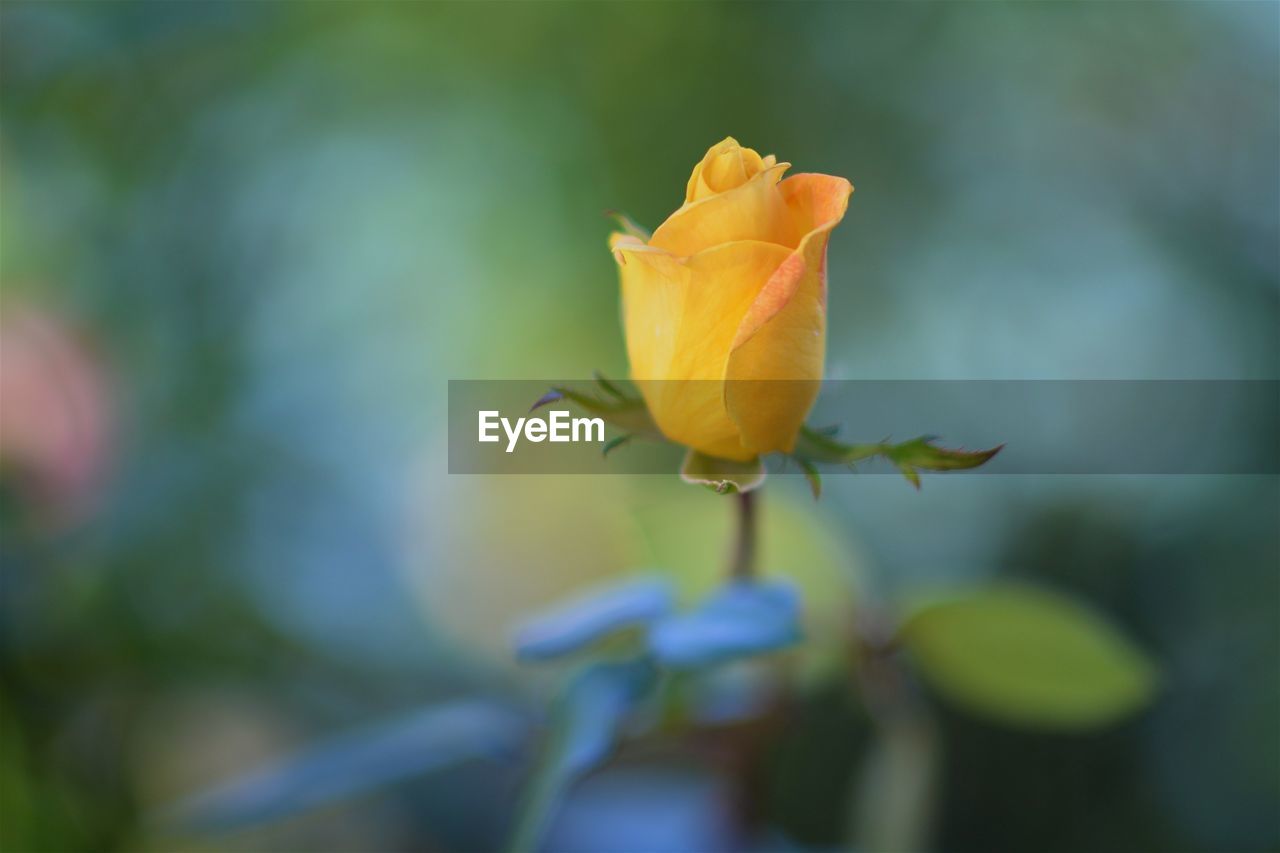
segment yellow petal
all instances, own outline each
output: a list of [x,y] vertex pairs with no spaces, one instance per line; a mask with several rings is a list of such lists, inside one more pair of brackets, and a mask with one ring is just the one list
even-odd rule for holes
[[778,183],[789,164],[783,163],[764,170],[738,187],[685,205],[670,216],[652,235],[648,244],[680,256],[688,256],[723,243],[754,240],[795,248],[801,236],[778,188]]
[[780,265],[748,309],[736,333],[726,373],[726,408],[739,430],[743,447],[758,453],[792,450],[797,434],[819,391],[825,353],[826,297],[826,251],[829,234],[844,216],[852,186],[845,179],[804,173],[785,180],[779,188],[799,227],[807,230],[797,250]]
[[710,148],[704,158],[695,167],[688,182],[686,192],[686,203],[691,203],[738,187],[762,171],[767,163],[773,165],[771,158],[763,158],[753,149],[741,147],[731,136]]
[[723,382],[739,328],[771,276],[791,253],[785,247],[757,241],[729,242],[682,259],[630,237],[615,235],[611,243],[620,264],[624,320],[631,373],[647,402],[656,423],[669,439],[710,454],[732,459],[747,459],[756,455],[742,446],[738,429],[725,407]]
[[759,240],[795,248],[801,236],[777,186],[789,164],[778,164],[772,156],[761,158],[754,150],[741,148],[731,137],[712,147],[694,170],[687,187],[686,203],[666,220],[654,233],[648,244],[685,257],[718,244],[742,240]]

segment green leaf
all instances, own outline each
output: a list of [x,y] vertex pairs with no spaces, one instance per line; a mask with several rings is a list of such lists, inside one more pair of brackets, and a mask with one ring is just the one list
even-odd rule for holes
[[731,494],[750,491],[760,486],[765,481],[765,470],[763,464],[759,458],[743,462],[717,458],[690,449],[685,457],[681,470],[681,478],[688,483],[705,486],[718,494]]
[[1029,586],[1005,584],[933,600],[916,608],[902,624],[900,636],[924,676],[945,699],[973,713],[1010,725],[1038,729],[1079,730],[1105,726],[1143,707],[1151,698],[1157,679],[1153,663],[1110,623],[1072,598]]
[[1005,445],[982,451],[956,450],[935,446],[936,436],[922,436],[896,445],[885,442],[869,444],[848,444],[835,440],[830,430],[817,430],[804,426],[798,438],[793,457],[803,465],[803,461],[837,463],[852,465],[880,455],[892,463],[914,487],[920,488],[919,470],[942,471],[972,469],[980,466],[996,455]]
[[896,465],[929,470],[938,471],[972,469],[983,464],[996,455],[1005,445],[982,451],[951,450],[934,445],[935,437],[924,436],[888,448],[887,455]]

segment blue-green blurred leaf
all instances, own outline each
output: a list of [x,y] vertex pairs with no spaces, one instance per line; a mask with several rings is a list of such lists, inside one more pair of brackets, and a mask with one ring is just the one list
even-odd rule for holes
[[558,711],[561,734],[555,759],[563,771],[574,776],[590,770],[602,762],[613,748],[618,731],[627,714],[639,699],[654,683],[655,674],[652,666],[642,661],[628,661],[620,663],[599,663],[585,670],[572,682]]
[[629,628],[643,626],[666,614],[671,608],[673,595],[670,583],[660,578],[645,577],[593,591],[550,612],[539,616],[518,630],[515,639],[516,655],[523,660],[539,660],[560,656],[577,650],[609,634]]
[[283,818],[379,787],[476,758],[503,758],[513,753],[523,742],[529,725],[521,715],[511,709],[486,701],[468,700],[426,709],[355,733],[346,734],[219,787],[181,801],[164,816],[166,822],[206,831],[221,831]]
[[693,612],[661,620],[650,632],[650,648],[658,660],[673,668],[693,668],[778,649],[800,640],[799,600],[794,587],[783,582],[746,582],[736,581],[722,587]]
[[756,665],[756,661],[742,660],[690,674],[687,690],[690,717],[701,725],[722,725],[735,723],[758,717],[778,698],[780,687],[768,669]]
[[579,777],[605,760],[613,749],[627,716],[637,702],[655,683],[656,673],[651,663],[642,659],[597,663],[584,669],[568,683],[554,709],[550,736],[520,806],[515,830],[508,848],[513,851],[531,851],[536,849],[550,821],[558,809],[570,785]]
[[1002,585],[937,599],[916,608],[903,623],[900,636],[923,674],[944,697],[971,712],[1004,723],[1034,728],[1083,729],[1107,725],[1143,706],[1150,698],[1156,683],[1155,669],[1147,657],[1106,620],[1073,599],[1030,586]]

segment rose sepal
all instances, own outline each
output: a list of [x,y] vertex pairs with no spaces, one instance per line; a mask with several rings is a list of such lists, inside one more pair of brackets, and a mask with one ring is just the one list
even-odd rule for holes
[[[920,472],[970,470],[985,464],[1003,449],[1003,444],[984,450],[973,451],[938,446],[938,436],[924,435],[903,442],[845,443],[833,437],[838,428],[819,429],[806,425],[801,428],[794,448],[786,457],[795,462],[804,474],[815,499],[820,498],[822,485],[818,464],[837,464],[851,466],[878,457],[886,459],[917,489],[921,488]],[[582,391],[568,386],[555,386],[533,404],[531,411],[558,400],[568,400],[588,412],[601,418],[623,431],[603,445],[604,456],[635,438],[668,442],[655,423],[643,398],[630,382],[609,379],[596,372],[593,392]],[[685,482],[703,486],[723,495],[751,491],[763,484],[766,474],[761,457],[745,461],[728,460],[690,449],[684,459],[680,473]]]
[[681,467],[680,476],[684,482],[705,487],[719,494],[735,494],[749,492],[761,486],[767,477],[762,460],[758,457],[745,461],[728,460],[708,455],[689,448]]
[[558,400],[568,400],[589,413],[597,416],[621,430],[623,434],[606,443],[604,450],[605,454],[634,437],[658,440],[665,440],[652,418],[644,400],[630,382],[611,380],[596,372],[593,392],[582,391],[568,386],[555,386],[531,405],[530,412]]

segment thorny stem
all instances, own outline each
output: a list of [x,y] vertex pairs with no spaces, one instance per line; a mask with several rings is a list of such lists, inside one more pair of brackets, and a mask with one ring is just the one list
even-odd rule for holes
[[754,579],[756,571],[757,533],[757,514],[756,491],[747,491],[737,494],[737,529],[729,571],[730,578],[737,581],[748,581]]

